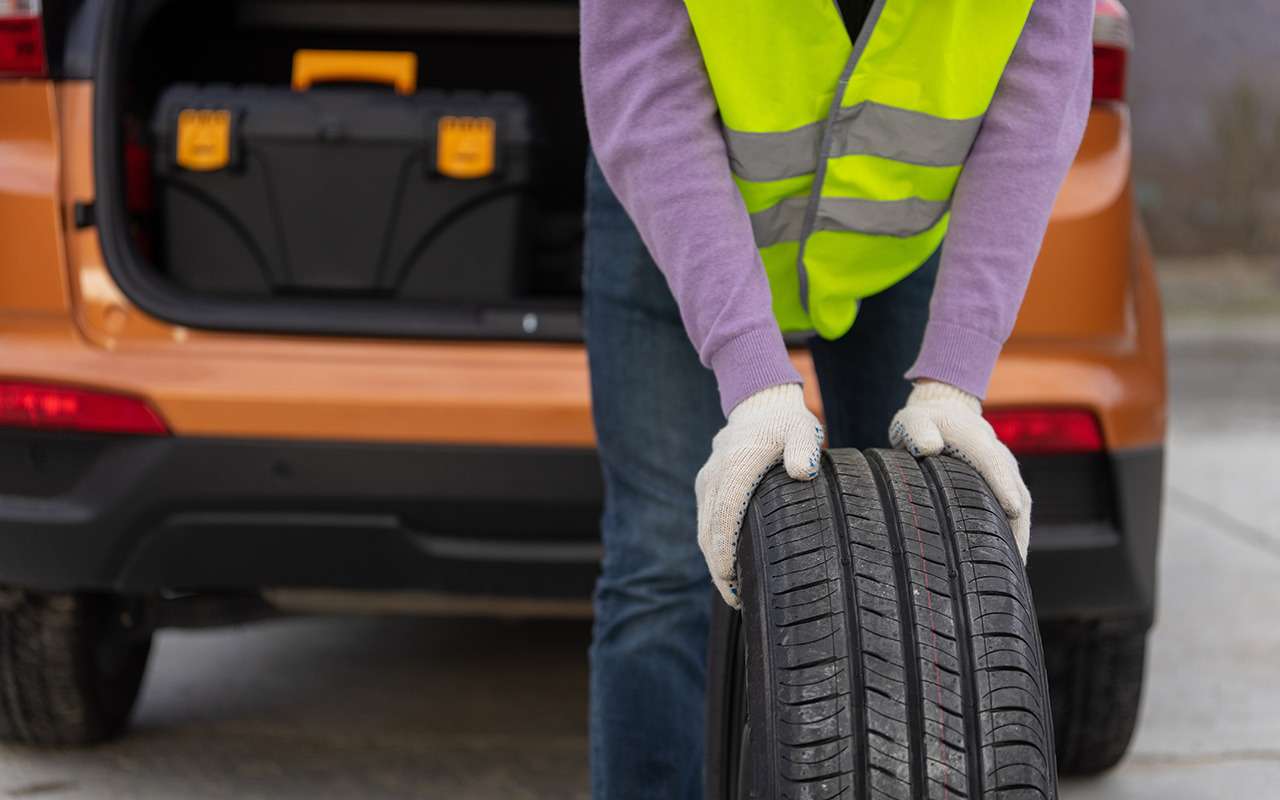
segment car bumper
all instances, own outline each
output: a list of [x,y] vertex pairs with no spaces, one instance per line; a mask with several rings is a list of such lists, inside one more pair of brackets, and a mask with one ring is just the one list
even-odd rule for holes
[[[1154,620],[1157,554],[1163,493],[1163,448],[1154,447],[1115,452],[1102,456],[1105,492],[1096,502],[1079,502],[1084,495],[1077,484],[1057,487],[1058,502],[1091,506],[1099,513],[1083,515],[1095,518],[1070,521],[1061,513],[1053,521],[1038,522],[1034,511],[1028,570],[1040,619],[1112,619],[1149,627]],[[1056,490],[1044,484],[1055,479],[1055,471],[1023,458],[1023,470],[1034,499],[1052,496]]]
[[[600,557],[598,522],[603,493],[595,452],[588,448],[514,448],[179,437],[144,438],[9,432],[0,438],[0,583],[46,590],[103,590],[141,594],[175,591],[229,591],[292,588],[409,591],[519,599],[581,600],[590,596]],[[1155,546],[1159,520],[1161,453],[1153,448],[1109,458],[1115,492],[1095,487],[1086,506],[1099,520],[1065,522],[1061,508],[1072,493],[1060,485],[1066,473],[1034,460],[1027,465],[1031,484],[1055,481],[1045,492],[1044,513],[1058,517],[1034,528],[1030,570],[1042,618],[1115,617],[1150,619],[1153,605]]]
[[598,513],[602,491],[594,453],[590,450],[430,446],[197,438],[141,438],[8,433],[0,445],[6,463],[0,493],[0,583],[49,590],[88,589],[135,593],[299,587],[431,591],[476,595],[570,598],[588,597],[599,558]]

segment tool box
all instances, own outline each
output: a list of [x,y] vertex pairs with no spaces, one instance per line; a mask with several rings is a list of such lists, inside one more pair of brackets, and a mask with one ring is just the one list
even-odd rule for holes
[[[165,268],[173,280],[187,288],[226,295],[306,295],[378,297],[474,303],[509,299],[518,292],[524,252],[530,136],[527,106],[518,95],[416,91],[416,60],[411,54],[300,51],[294,59],[293,89],[219,85],[174,85],[165,91],[152,119]],[[335,80],[394,86],[318,86]]]

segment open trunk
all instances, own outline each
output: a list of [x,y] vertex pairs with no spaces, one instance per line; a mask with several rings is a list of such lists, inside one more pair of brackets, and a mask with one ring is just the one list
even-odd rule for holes
[[[125,293],[144,310],[175,323],[216,329],[372,336],[575,339],[580,336],[579,304],[584,160],[587,150],[577,71],[577,3],[560,0],[479,0],[475,2],[252,0],[190,2],[136,0],[111,4],[102,26],[95,114],[96,215],[109,268]],[[211,97],[251,98],[253,110],[234,112],[248,134],[264,126],[262,104],[295,105],[313,122],[313,139],[294,151],[276,141],[276,156],[253,154],[224,180],[244,180],[256,159],[294,162],[262,182],[272,201],[254,209],[244,193],[225,193],[217,205],[191,186],[206,187],[213,177],[170,167],[174,96],[180,107],[207,108]],[[359,201],[301,186],[302,165],[361,171],[330,156],[306,156],[330,138],[331,115],[320,106],[343,106],[344,97],[366,102],[342,124],[366,129],[418,113],[398,129],[429,132],[399,167],[367,171],[368,178],[329,185],[359,190]],[[313,89],[309,99],[290,92],[294,54],[300,50],[399,51],[417,55],[417,93],[397,99],[390,89],[372,86]],[[498,118],[499,133],[519,127],[519,137],[496,157],[508,181],[490,192],[434,172],[438,116],[470,113]],[[206,235],[232,216],[225,239],[243,242],[203,252]],[[416,187],[436,198],[471,189],[465,203],[411,202]],[[282,279],[271,278],[276,244],[290,258]],[[382,141],[365,148],[376,161],[387,151]],[[512,125],[485,108],[512,109]],[[239,274],[267,276],[238,282],[227,277]],[[312,213],[308,195],[325,208]]]

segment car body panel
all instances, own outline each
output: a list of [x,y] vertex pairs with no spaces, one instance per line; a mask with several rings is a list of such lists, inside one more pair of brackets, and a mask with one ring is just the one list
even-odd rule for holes
[[[525,342],[462,342],[267,335],[194,330],[159,320],[134,307],[109,276],[96,228],[66,225],[65,241],[23,250],[0,263],[0,281],[26,286],[0,309],[0,328],[11,345],[0,370],[11,376],[122,390],[148,398],[178,435],[568,447],[593,445],[586,361],[581,345]],[[1148,250],[1131,212],[1127,113],[1119,105],[1094,108],[1085,142],[1060,197],[1016,330],[993,375],[989,405],[1070,405],[1094,409],[1112,450],[1159,445],[1164,435],[1164,379],[1159,307]],[[94,199],[92,159],[92,84],[84,80],[22,89],[24,123],[12,129],[61,147],[61,197],[57,196],[58,159],[44,152],[46,194],[24,199],[43,209],[42,235],[56,235],[77,204]],[[65,269],[22,269],[15,266],[65,260]],[[69,294],[73,311],[35,320],[22,310],[65,312]],[[793,357],[806,378],[813,375],[806,353],[796,351]],[[25,218],[0,206],[0,227]],[[53,111],[58,124],[40,128],[35,118]],[[817,411],[819,398],[811,379],[807,396]]]
[[53,83],[41,80],[0,80],[0,187],[0,313],[10,316],[51,313],[65,315],[69,306],[61,218],[59,130]]
[[1131,281],[1130,252],[1120,244],[1129,241],[1134,225],[1130,184],[1131,164],[1129,115],[1126,107],[1116,104],[1104,104],[1093,107],[1080,149],[1058,195],[1044,243],[1016,325],[1015,339],[1072,339],[1123,338],[1131,333],[1133,321],[1129,313]]

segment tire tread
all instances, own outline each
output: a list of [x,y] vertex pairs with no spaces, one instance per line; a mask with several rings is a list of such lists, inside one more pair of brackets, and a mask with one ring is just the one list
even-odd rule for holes
[[[947,457],[918,460],[898,451],[835,450],[825,455],[819,480],[796,483],[778,466],[765,476],[749,509],[742,567],[744,599],[750,605],[743,631],[755,625],[765,638],[764,677],[770,695],[764,720],[752,720],[753,753],[769,758],[763,796],[804,799],[965,800],[969,798],[1057,798],[1053,733],[1034,609],[1007,522],[985,485],[970,467]],[[755,748],[756,738],[772,737],[767,748]]]
[[1108,625],[1098,621],[1049,623],[1043,630],[1046,663],[1053,706],[1058,763],[1063,775],[1093,775],[1114,767],[1124,756],[1132,739],[1139,716],[1145,667],[1146,627],[1134,621]]
[[104,629],[103,613],[109,606],[102,598],[63,594],[47,594],[8,589],[0,591],[0,741],[49,746],[85,745],[113,737],[125,726],[137,694],[150,647],[149,636],[130,646],[120,665],[120,673],[108,679],[101,671],[95,650]]

